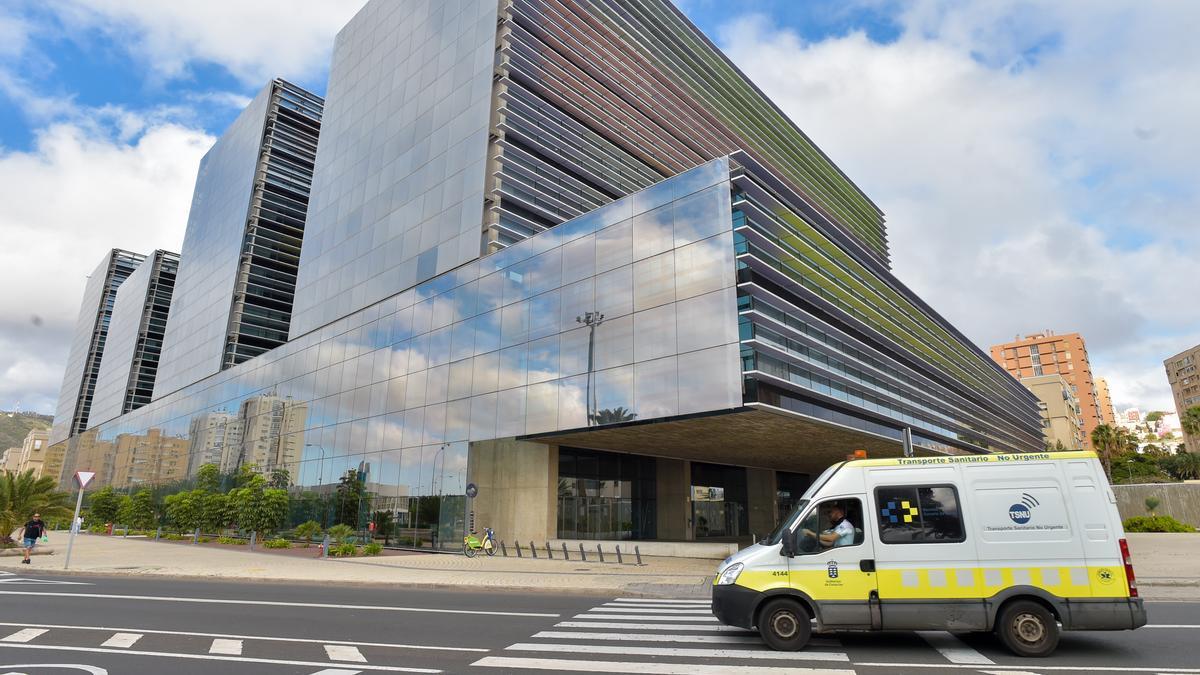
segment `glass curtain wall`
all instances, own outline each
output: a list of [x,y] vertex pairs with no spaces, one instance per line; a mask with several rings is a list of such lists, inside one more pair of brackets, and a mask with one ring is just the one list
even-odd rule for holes
[[654,539],[656,534],[656,460],[651,457],[560,447],[559,452],[558,507],[558,534],[559,538],[605,540]]

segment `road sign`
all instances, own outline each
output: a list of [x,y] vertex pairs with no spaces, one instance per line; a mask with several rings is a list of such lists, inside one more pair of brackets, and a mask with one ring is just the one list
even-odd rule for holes
[[74,479],[79,489],[84,489],[92,480],[95,476],[97,472],[85,471],[77,471],[74,475]]
[[466,496],[470,498],[475,498],[478,493],[478,489],[475,483],[468,483],[466,487]]

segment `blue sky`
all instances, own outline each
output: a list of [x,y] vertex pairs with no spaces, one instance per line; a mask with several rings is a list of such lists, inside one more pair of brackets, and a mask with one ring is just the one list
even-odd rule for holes
[[[1118,405],[1171,406],[1161,360],[1200,341],[1194,294],[1200,239],[1193,215],[1200,207],[1200,133],[1200,49],[1186,27],[1200,23],[1200,3],[1067,3],[834,0],[678,0],[678,4],[887,214],[895,272],[981,347],[1045,328],[1085,334],[1096,374],[1109,377]],[[0,404],[51,412],[84,279],[106,247],[179,249],[199,158],[257,90],[274,75],[323,93],[333,36],[363,0],[245,0],[241,2],[126,0],[12,0],[0,6],[0,236],[0,282],[8,290],[0,301]],[[258,27],[278,21],[287,41],[263,41]]]

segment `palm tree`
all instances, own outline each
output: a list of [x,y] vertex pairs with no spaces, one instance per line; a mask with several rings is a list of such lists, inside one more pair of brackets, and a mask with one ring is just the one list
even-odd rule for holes
[[1116,428],[1102,423],[1091,432],[1091,441],[1093,449],[1097,454],[1111,484],[1112,479],[1111,470],[1111,459],[1125,443],[1125,434],[1121,434],[1125,429]]
[[1200,436],[1200,406],[1192,406],[1185,410],[1183,415],[1180,420],[1183,431],[1190,437],[1195,437]]
[[621,406],[613,409],[603,409],[590,416],[594,425],[601,425],[632,421],[636,419],[637,414]]
[[34,513],[39,513],[45,521],[67,520],[72,514],[69,495],[55,490],[56,482],[53,478],[47,477],[34,478],[34,471],[30,470],[20,474],[9,472],[0,473],[0,542],[11,543],[11,534],[19,527]]

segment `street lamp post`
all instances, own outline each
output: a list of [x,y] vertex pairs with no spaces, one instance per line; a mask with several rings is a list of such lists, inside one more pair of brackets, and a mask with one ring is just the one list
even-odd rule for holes
[[602,323],[605,317],[602,313],[589,311],[576,318],[577,323],[585,324],[589,329],[587,376],[587,400],[585,404],[588,408],[587,419],[588,426],[592,426],[594,422],[596,405],[594,388],[592,383],[594,364],[594,337],[596,328]]
[[1132,483],[1132,468],[1133,460],[1126,460],[1129,482]]
[[321,444],[315,444],[307,443],[304,447],[317,447],[320,451],[319,467],[318,486],[323,485],[323,465],[325,454],[325,450]]

